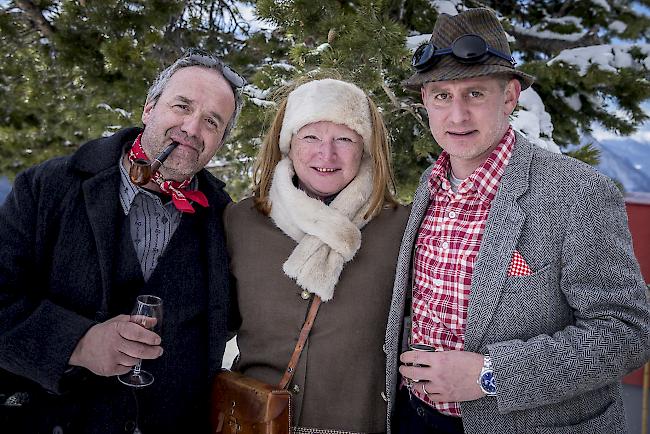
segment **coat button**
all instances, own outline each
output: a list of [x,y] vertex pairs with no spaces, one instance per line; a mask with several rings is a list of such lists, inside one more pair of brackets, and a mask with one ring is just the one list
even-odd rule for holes
[[388,400],[387,396],[385,392],[381,392],[381,396],[384,401],[387,402],[388,402]]
[[417,413],[420,417],[424,417],[424,409],[422,407],[418,407],[417,409]]
[[305,290],[304,289],[301,293],[301,295],[302,299],[307,300],[311,297],[311,293],[309,291]]
[[300,392],[300,388],[299,385],[295,384],[292,388],[292,392],[295,394],[297,394]]
[[382,351],[387,354],[386,345],[387,344],[383,344],[382,347]]

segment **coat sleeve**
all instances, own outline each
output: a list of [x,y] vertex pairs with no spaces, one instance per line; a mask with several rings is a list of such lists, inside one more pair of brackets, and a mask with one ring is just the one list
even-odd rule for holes
[[[488,350],[493,359],[498,390],[497,400],[500,413],[528,409],[564,401],[585,392],[594,390],[617,381],[631,370],[642,365],[650,356],[649,312],[645,294],[645,286],[634,254],[623,201],[620,193],[611,180],[595,174],[585,181],[565,199],[569,201],[561,245],[558,284],[573,319],[563,328],[525,340],[511,340],[488,345]],[[527,288],[527,291],[544,291],[544,288]]]
[[95,322],[57,304],[49,292],[47,284],[52,252],[45,240],[51,238],[50,233],[57,230],[47,224],[55,210],[56,196],[61,197],[63,193],[55,194],[54,189],[62,190],[61,186],[44,190],[39,174],[43,168],[34,168],[20,174],[15,181],[13,189],[0,209],[0,309],[0,368],[38,383],[47,389],[58,392],[60,388],[60,382],[68,366],[69,357],[81,337]]
[[[230,298],[232,301],[228,318],[228,324],[229,338],[234,337],[241,325],[242,321],[238,306],[237,297],[237,284],[236,277],[229,271],[230,284],[229,287]],[[223,214],[224,231],[228,252],[228,256],[232,257],[230,249],[233,243],[228,243],[228,238],[235,236],[227,230],[232,229],[232,220],[234,218],[235,210],[234,212],[235,203],[231,202],[225,207]]]

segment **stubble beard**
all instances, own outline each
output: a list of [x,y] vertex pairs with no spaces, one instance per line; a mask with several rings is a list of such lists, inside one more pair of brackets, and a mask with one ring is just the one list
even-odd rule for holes
[[[199,166],[198,155],[194,155],[194,159],[190,160],[187,157],[177,161],[177,153],[175,148],[158,170],[165,180],[171,180],[181,182],[194,176],[201,168]],[[160,136],[155,134],[149,135],[145,127],[141,141],[142,146],[150,161],[153,161],[166,147],[165,143],[170,140],[169,136],[170,130],[166,131],[164,135]]]
[[198,167],[198,159],[191,162],[186,159],[183,160],[183,163],[180,168],[176,163],[174,151],[161,167],[159,171],[164,178],[168,180],[174,180],[180,182],[184,181],[185,179],[189,179],[197,173],[202,168]]

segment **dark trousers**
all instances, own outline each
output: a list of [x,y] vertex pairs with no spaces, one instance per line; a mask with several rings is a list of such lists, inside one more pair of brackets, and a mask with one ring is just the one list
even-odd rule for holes
[[405,386],[401,387],[397,395],[396,408],[393,420],[393,432],[400,434],[464,434],[461,418],[445,415],[439,412],[435,409],[422,401],[415,396],[411,396]]

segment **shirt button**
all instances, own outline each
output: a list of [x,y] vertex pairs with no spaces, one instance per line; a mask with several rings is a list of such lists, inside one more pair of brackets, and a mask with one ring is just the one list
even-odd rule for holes
[[311,295],[309,291],[305,290],[304,289],[301,293],[301,298],[305,300],[309,299]]
[[450,211],[448,215],[449,218],[452,219],[456,218],[457,217],[457,213],[454,211]]
[[442,243],[442,247],[444,250],[448,250],[449,248],[449,242],[446,241]]
[[433,282],[436,287],[442,287],[443,283],[443,280],[441,279],[434,279],[434,281]]
[[294,394],[298,394],[300,392],[300,388],[297,384],[292,387],[292,391]]

